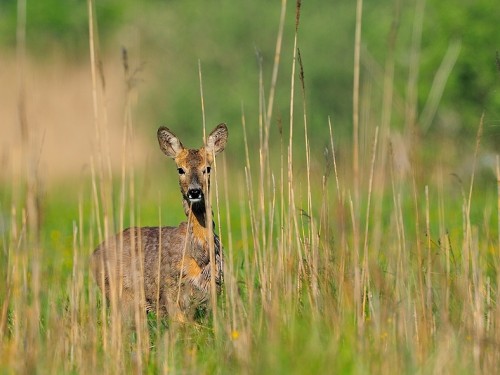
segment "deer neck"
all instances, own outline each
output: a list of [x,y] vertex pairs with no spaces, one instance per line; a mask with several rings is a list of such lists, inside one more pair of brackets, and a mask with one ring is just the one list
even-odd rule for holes
[[[203,202],[196,204],[192,205],[187,201],[185,200],[183,201],[185,213],[188,218],[189,227],[190,231],[195,238],[205,247],[208,243],[209,229],[207,221],[206,208],[205,204]],[[214,226],[212,222],[212,235]]]
[[190,205],[188,201],[183,201],[186,215],[188,219],[187,229],[189,245],[187,249],[188,254],[192,257],[198,266],[203,268],[202,272],[205,276],[203,290],[208,291],[208,283],[210,279],[207,275],[210,275],[211,269],[209,264],[211,258],[210,251],[210,246],[213,246],[214,258],[216,269],[215,277],[219,290],[222,277],[222,262],[221,246],[218,238],[214,231],[215,225],[213,222],[211,228],[206,224],[210,223],[207,219],[206,208],[205,204]]

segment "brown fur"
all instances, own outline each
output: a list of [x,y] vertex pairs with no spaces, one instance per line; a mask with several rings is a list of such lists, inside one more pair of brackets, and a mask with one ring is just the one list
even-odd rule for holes
[[100,244],[94,251],[91,262],[95,280],[108,299],[116,296],[125,310],[130,309],[139,301],[147,311],[157,311],[161,314],[179,320],[191,319],[198,307],[203,307],[209,302],[211,273],[209,249],[210,235],[214,238],[215,261],[215,280],[217,292],[220,292],[223,275],[223,261],[222,248],[216,233],[210,233],[206,221],[205,199],[208,195],[209,183],[209,173],[207,169],[212,163],[214,155],[223,150],[227,140],[227,127],[220,123],[208,137],[206,145],[198,150],[185,148],[175,135],[166,128],[159,128],[158,133],[159,146],[165,154],[174,159],[179,169],[179,182],[183,200],[183,207],[188,220],[177,227],[153,227],[129,228]]

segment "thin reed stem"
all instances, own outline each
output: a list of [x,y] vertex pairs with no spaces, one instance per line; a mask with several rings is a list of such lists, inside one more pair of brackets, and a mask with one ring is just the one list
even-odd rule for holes
[[[210,234],[208,237],[208,242],[210,262],[210,301],[214,324],[214,331],[217,336],[219,328],[218,324],[217,297],[216,283],[215,278],[216,272],[215,247],[213,233],[212,203],[212,195],[210,190],[206,202],[206,215],[207,229]],[[198,69],[199,77],[200,95],[202,114],[203,136],[204,145],[206,142],[206,120],[202,76],[201,61],[198,59]],[[205,186],[208,186],[208,173],[205,176]],[[215,162],[215,156],[213,156],[214,164]]]
[[359,118],[360,110],[359,106],[360,86],[360,70],[361,48],[363,2],[364,0],[356,0],[356,18],[355,31],[354,54],[354,67],[353,90],[353,172],[354,194],[355,211],[358,211],[360,188],[359,183]]

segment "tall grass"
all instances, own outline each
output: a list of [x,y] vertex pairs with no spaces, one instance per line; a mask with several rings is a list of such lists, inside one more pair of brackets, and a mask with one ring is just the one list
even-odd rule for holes
[[[126,53],[122,56],[127,99],[124,110],[121,172],[113,171],[109,163],[105,87],[92,1],[88,0],[96,152],[92,157],[91,179],[76,203],[78,214],[72,218],[71,270],[67,275],[57,268],[57,252],[44,241],[46,228],[28,224],[33,214],[30,204],[29,174],[11,190],[23,189],[27,199],[2,199],[0,313],[0,370],[6,373],[169,373],[493,373],[500,365],[499,345],[500,309],[495,302],[499,299],[500,189],[483,196],[476,195],[474,171],[458,192],[441,171],[435,180],[422,177],[419,142],[415,142],[417,122],[415,90],[418,74],[418,36],[423,8],[416,12],[414,42],[407,89],[406,134],[400,138],[390,133],[394,60],[388,60],[384,77],[381,125],[372,119],[380,113],[370,105],[370,93],[356,75],[353,118],[354,126],[353,160],[339,159],[335,122],[325,118],[326,149],[320,150],[311,146],[307,118],[307,64],[300,55],[300,1],[295,9],[296,23],[290,85],[290,113],[288,130],[279,122],[279,137],[272,136],[274,95],[280,66],[287,2],[283,1],[272,77],[268,97],[260,74],[258,126],[249,123],[242,109],[241,125],[244,137],[239,168],[232,155],[224,155],[217,161],[212,189],[214,220],[226,252],[224,293],[212,304],[212,313],[192,323],[170,324],[136,306],[132,323],[122,320],[119,284],[108,301],[103,298],[88,270],[88,258],[97,243],[130,225],[141,226],[140,214],[145,205],[137,188],[139,171],[134,170],[130,151],[134,138],[132,70]],[[362,1],[358,2],[355,71],[360,69]],[[180,195],[177,205],[158,200],[158,225],[175,224],[161,222],[162,210],[181,210]],[[483,118],[479,119],[474,161],[480,149]],[[200,65],[201,118],[205,129],[202,70]],[[247,133],[259,131],[259,145],[249,144]],[[496,176],[500,182],[500,163],[497,157]]]

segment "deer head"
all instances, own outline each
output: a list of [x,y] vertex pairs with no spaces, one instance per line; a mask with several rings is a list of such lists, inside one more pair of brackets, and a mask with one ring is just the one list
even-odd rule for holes
[[185,148],[178,138],[166,127],[160,127],[157,133],[159,144],[161,149],[166,156],[173,158],[176,164],[179,175],[179,184],[183,198],[189,207],[204,209],[205,205],[205,198],[208,194],[210,182],[209,178],[212,164],[216,155],[224,150],[227,141],[228,133],[226,125],[222,123],[217,126],[210,134],[207,138],[205,145],[198,149],[189,149]]

